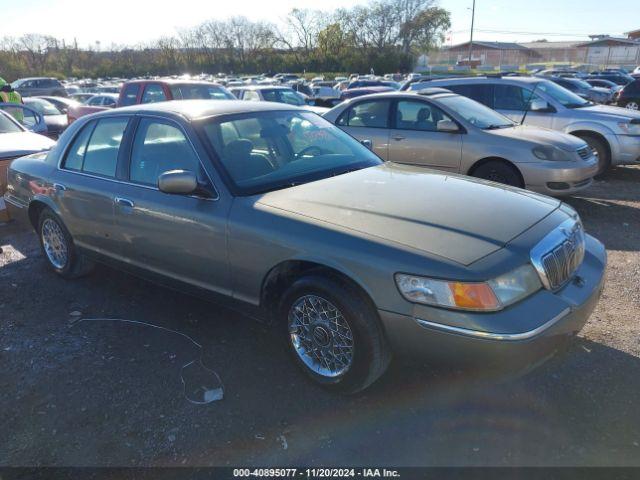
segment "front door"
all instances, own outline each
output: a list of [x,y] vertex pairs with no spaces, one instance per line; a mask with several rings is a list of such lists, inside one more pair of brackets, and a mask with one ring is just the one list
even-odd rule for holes
[[337,120],[336,125],[360,141],[367,140],[371,142],[372,151],[384,160],[388,160],[389,136],[389,114],[391,106],[391,100],[387,99],[376,99],[359,101],[345,111]]
[[394,120],[389,143],[389,160],[395,162],[423,166],[455,172],[459,172],[461,160],[462,146],[462,133],[441,132],[437,130],[439,120],[453,121],[450,117],[437,107],[425,101],[419,100],[399,100],[394,110]]
[[198,155],[183,129],[178,124],[161,119],[142,117],[139,122],[133,139],[126,183],[121,184],[115,203],[115,217],[119,235],[123,240],[122,248],[125,261],[137,267],[202,288],[229,295],[231,291],[227,262],[226,225],[230,201],[225,197],[208,198],[191,195],[170,195],[157,190],[158,178],[162,173],[172,170],[188,170],[197,174],[201,183],[206,184],[213,192],[213,185],[203,168]]
[[539,97],[534,91],[516,85],[500,84],[494,85],[494,96],[493,109],[506,116],[517,123],[521,123],[524,117],[524,124],[548,128],[553,128],[553,114],[548,112],[536,112],[530,110],[531,104],[534,100],[547,101]]

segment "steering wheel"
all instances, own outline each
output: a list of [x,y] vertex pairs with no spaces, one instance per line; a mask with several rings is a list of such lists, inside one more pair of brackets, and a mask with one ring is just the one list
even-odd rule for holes
[[315,156],[317,155],[321,155],[325,152],[324,151],[321,147],[315,145],[311,145],[311,146],[306,147],[295,155],[299,158],[307,155]]

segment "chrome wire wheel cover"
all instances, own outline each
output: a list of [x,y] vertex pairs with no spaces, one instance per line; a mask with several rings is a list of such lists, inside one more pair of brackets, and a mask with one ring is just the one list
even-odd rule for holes
[[64,268],[68,260],[68,249],[65,237],[59,224],[50,218],[48,218],[43,221],[41,235],[44,249],[50,263],[56,268],[60,269]]
[[331,303],[325,299],[314,295],[306,295],[296,300],[289,311],[288,318],[289,331],[292,344],[297,354],[307,367],[320,376],[333,378],[343,374],[352,366],[354,345],[353,334],[346,320],[340,311]]

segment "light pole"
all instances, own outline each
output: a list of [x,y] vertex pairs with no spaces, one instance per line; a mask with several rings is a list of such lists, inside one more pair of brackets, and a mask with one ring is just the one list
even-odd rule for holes
[[474,20],[475,14],[475,0],[473,0],[472,11],[471,33],[470,34],[469,56],[468,60],[470,69],[472,67],[471,60],[472,59],[473,41]]

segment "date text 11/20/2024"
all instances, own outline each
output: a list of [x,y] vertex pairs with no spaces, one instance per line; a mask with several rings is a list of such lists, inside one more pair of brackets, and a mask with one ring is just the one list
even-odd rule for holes
[[360,477],[365,478],[399,478],[400,474],[397,470],[382,468],[361,468],[357,469],[349,468],[308,468],[304,469],[290,468],[267,468],[263,469],[233,469],[233,477],[256,477],[293,478],[297,477],[308,478],[339,478],[341,477],[354,478]]

